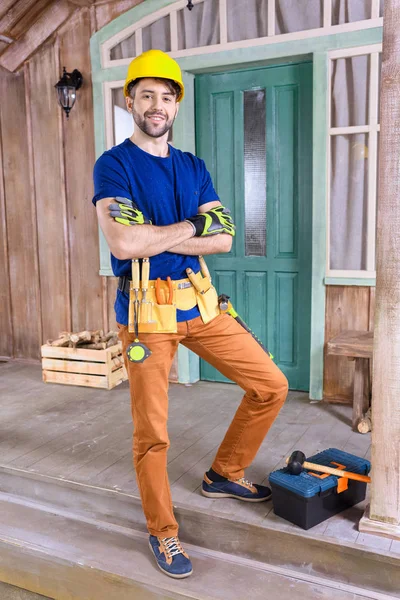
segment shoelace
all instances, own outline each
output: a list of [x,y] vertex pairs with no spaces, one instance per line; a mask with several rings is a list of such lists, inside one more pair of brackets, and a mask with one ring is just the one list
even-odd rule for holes
[[183,548],[182,548],[178,538],[176,537],[171,537],[169,538],[165,538],[161,539],[163,545],[166,550],[167,554],[172,558],[176,555],[183,553]]
[[244,477],[241,478],[236,481],[245,485],[247,485],[251,487],[253,486],[253,483],[248,480]]

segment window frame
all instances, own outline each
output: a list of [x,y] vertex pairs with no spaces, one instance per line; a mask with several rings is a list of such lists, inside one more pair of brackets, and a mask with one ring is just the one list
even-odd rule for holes
[[[332,6],[333,0],[323,0],[322,25],[317,28],[282,34],[276,34],[276,0],[268,0],[267,8],[268,14],[268,36],[232,42],[228,42],[228,36],[227,13],[229,0],[218,0],[219,8],[220,42],[214,45],[178,50],[178,29],[177,12],[187,7],[187,0],[178,0],[158,9],[119,31],[104,41],[101,47],[101,65],[102,69],[128,65],[134,56],[123,59],[111,59],[111,50],[120,43],[135,33],[135,56],[141,54],[143,46],[142,41],[142,29],[169,15],[170,21],[170,55],[175,58],[213,53],[217,51],[228,50],[275,43],[280,43],[312,37],[326,36],[333,33],[350,32],[372,28],[381,27],[383,20],[380,16],[380,0],[371,0],[371,13],[369,18],[359,21],[354,21],[336,25],[332,25]],[[208,0],[193,0],[194,5],[200,4]]]
[[[334,283],[329,280],[348,279],[375,280],[376,276],[375,261],[376,247],[376,217],[378,154],[378,136],[380,129],[378,110],[379,102],[379,56],[382,51],[382,44],[364,46],[328,51],[328,84],[329,96],[328,103],[327,134],[326,138],[327,146],[326,216],[327,231],[326,238],[326,283]],[[330,213],[331,203],[331,138],[335,135],[349,135],[358,133],[364,133],[368,135],[368,184],[367,207],[367,247],[366,270],[331,269],[330,265],[331,229],[330,231],[331,219]],[[332,83],[333,61],[338,59],[355,57],[356,56],[369,56],[370,60],[369,66],[368,113],[368,124],[342,127],[332,127]]]

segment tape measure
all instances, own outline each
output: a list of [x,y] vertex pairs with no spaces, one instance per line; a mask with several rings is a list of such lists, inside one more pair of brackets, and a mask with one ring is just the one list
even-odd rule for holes
[[152,353],[149,348],[140,342],[137,338],[134,342],[129,345],[126,351],[127,352],[127,356],[130,361],[134,363],[141,363],[145,361]]

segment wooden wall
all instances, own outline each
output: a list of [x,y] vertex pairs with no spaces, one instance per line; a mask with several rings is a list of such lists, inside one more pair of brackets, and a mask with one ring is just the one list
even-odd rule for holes
[[[120,14],[138,4],[142,0],[117,0],[86,7],[77,7],[53,36],[33,54],[17,74],[0,68],[0,173],[0,357],[9,358],[39,359],[40,345],[63,330],[110,329],[116,327],[113,307],[116,285],[116,278],[100,277],[97,219],[91,200],[93,194],[92,171],[95,160],[93,111],[89,43],[91,35]],[[57,102],[54,86],[61,74],[63,65],[70,71],[76,68],[83,72],[84,84],[77,94],[77,101],[67,121]]]
[[[375,302],[375,288],[371,287],[347,286],[326,286],[326,295],[325,342],[344,330],[373,330],[373,325]],[[324,373],[324,399],[333,402],[351,402],[353,396],[352,391],[354,372],[354,362],[339,356],[328,356],[325,352]]]

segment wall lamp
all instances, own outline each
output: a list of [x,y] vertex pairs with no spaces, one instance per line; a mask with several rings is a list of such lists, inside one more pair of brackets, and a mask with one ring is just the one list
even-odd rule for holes
[[63,69],[63,74],[61,78],[55,86],[57,90],[58,102],[65,112],[68,119],[69,117],[69,113],[74,105],[76,98],[76,91],[81,87],[83,79],[82,74],[76,69],[71,73],[67,73],[65,66]]
[[187,7],[189,10],[190,12],[194,7],[192,0],[188,0]]

